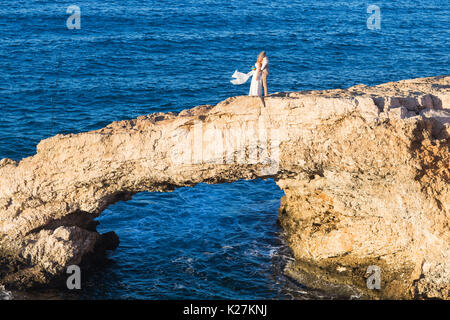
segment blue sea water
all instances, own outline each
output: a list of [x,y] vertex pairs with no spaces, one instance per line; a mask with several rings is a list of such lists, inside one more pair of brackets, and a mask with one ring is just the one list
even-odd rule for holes
[[[277,1],[195,0],[172,1],[116,0],[99,1],[89,0],[53,1],[24,0],[0,1],[0,159],[6,157],[18,160],[35,154],[35,145],[42,139],[61,133],[81,132],[100,128],[111,122],[159,111],[176,111],[202,104],[215,104],[231,96],[247,94],[248,85],[234,86],[228,82],[234,70],[248,71],[260,50],[266,50],[271,62],[270,92],[338,88],[343,88],[362,83],[369,85],[409,78],[449,74],[450,0],[348,1],[281,0]],[[148,299],[197,298],[271,298],[286,299],[331,298],[328,292],[318,293],[293,282],[283,274],[284,265],[292,258],[277,224],[277,210],[282,193],[272,180],[259,180],[220,185],[199,185],[193,188],[181,188],[172,193],[139,193],[131,201],[110,206],[99,219],[101,232],[114,230],[121,239],[120,247],[109,255],[111,262],[83,282],[83,290],[70,296],[77,298],[139,298]],[[81,8],[81,30],[68,30],[66,8],[75,4]],[[367,10],[368,5],[378,5],[381,13],[380,30],[369,30],[366,22],[370,15]],[[66,292],[56,292],[52,297],[66,297]]]

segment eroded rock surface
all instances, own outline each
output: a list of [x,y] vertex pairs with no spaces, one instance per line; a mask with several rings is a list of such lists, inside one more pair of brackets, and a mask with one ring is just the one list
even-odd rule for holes
[[230,98],[214,106],[201,106],[175,114],[155,114],[113,123],[103,129],[79,134],[59,135],[39,142],[36,155],[17,162],[9,159],[0,160],[0,261],[9,261],[9,267],[0,268],[0,282],[10,287],[24,287],[46,283],[64,272],[68,265],[81,263],[97,251],[114,248],[118,241],[111,235],[98,235],[94,219],[108,206],[117,201],[130,199],[133,194],[144,191],[169,191],[182,186],[192,186],[199,182],[214,183],[231,182],[239,179],[274,178],[286,194],[281,201],[279,218],[296,259],[290,272],[310,275],[332,283],[347,283],[365,288],[368,265],[378,265],[381,270],[381,289],[368,292],[368,296],[396,298],[449,298],[450,265],[449,197],[450,76],[442,76],[389,83],[373,87],[358,85],[345,90],[310,91],[273,94],[265,99],[265,109],[258,98],[244,96]]

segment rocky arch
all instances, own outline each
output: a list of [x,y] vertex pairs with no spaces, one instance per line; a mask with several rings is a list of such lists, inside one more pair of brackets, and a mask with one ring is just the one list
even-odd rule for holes
[[390,297],[448,297],[449,259],[448,207],[449,91],[450,77],[434,77],[390,83],[372,87],[361,85],[344,90],[279,93],[266,98],[264,108],[257,97],[232,97],[214,106],[201,106],[179,113],[155,114],[113,123],[99,130],[77,134],[59,135],[39,142],[36,155],[17,162],[9,159],[0,161],[0,255],[23,265],[20,271],[6,273],[0,281],[12,286],[25,286],[46,283],[63,272],[68,265],[79,263],[93,252],[110,248],[115,236],[111,234],[101,236],[95,230],[94,220],[110,203],[131,198],[133,194],[144,191],[169,191],[182,186],[192,186],[201,182],[212,183],[231,182],[241,179],[274,178],[287,195],[282,200],[279,219],[289,236],[289,243],[294,252],[297,270],[318,276],[332,274],[326,281],[351,282],[365,287],[363,272],[368,265],[375,264],[382,266],[385,276],[383,291],[369,294]]

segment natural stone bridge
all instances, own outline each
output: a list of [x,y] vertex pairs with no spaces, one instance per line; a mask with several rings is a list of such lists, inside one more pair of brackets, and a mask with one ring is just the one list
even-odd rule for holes
[[113,123],[100,130],[77,134],[59,135],[39,142],[36,155],[17,162],[9,159],[0,161],[0,258],[0,282],[10,287],[24,287],[46,283],[64,273],[66,266],[89,260],[97,252],[114,248],[116,238],[112,233],[98,235],[94,218],[115,201],[130,199],[133,194],[144,191],[169,191],[181,186],[192,186],[200,182],[215,183],[231,182],[240,179],[273,178],[284,191],[279,217],[297,261],[290,272],[303,282],[311,278],[336,283],[350,283],[364,289],[367,266],[378,265],[382,272],[380,291],[365,292],[372,297],[408,298],[419,297],[449,298],[449,184],[450,76],[401,81],[372,87],[360,85],[344,90],[310,91],[273,94],[265,99],[265,108],[257,97],[232,97],[214,106],[201,106],[175,114],[156,114]]

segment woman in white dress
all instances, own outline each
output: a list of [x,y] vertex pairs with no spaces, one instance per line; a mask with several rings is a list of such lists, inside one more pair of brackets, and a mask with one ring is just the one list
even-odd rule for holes
[[263,88],[262,79],[262,73],[261,69],[262,63],[262,59],[261,55],[259,55],[252,73],[252,79],[249,92],[249,96],[257,96],[262,97],[262,86]]
[[261,69],[265,55],[264,51],[259,54],[256,63],[254,67],[252,67],[253,70],[247,73],[242,73],[237,70],[232,75],[233,80],[230,80],[231,83],[235,85],[240,85],[246,83],[251,76],[252,79],[249,92],[249,96],[259,96],[262,102],[263,107],[265,107],[265,103],[263,95],[263,88],[262,73]]

